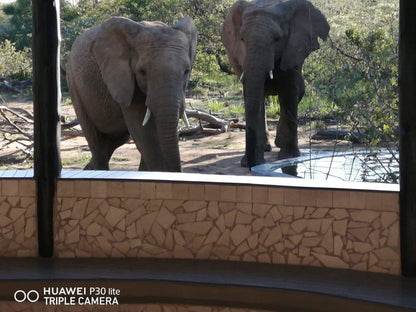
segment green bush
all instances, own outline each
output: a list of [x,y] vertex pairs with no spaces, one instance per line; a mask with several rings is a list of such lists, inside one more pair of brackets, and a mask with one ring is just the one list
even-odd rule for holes
[[23,80],[31,78],[32,72],[32,67],[31,52],[29,48],[26,48],[20,51],[16,49],[15,43],[10,42],[9,40],[4,40],[0,45],[0,77],[3,78],[10,79]]

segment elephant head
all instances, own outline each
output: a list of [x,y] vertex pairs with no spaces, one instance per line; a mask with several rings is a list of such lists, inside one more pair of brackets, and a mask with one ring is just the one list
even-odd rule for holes
[[191,18],[184,18],[177,24],[171,27],[159,22],[135,22],[126,18],[114,17],[80,35],[74,43],[67,68],[69,67],[68,83],[76,112],[89,144],[93,157],[87,168],[100,169],[107,169],[109,159],[113,151],[127,140],[126,131],[130,134],[141,153],[140,169],[160,171],[181,171],[177,133],[178,118],[184,113],[185,106],[184,96],[196,52],[197,37],[196,28]]
[[244,96],[246,120],[246,155],[249,168],[264,162],[265,127],[264,102],[265,96],[278,94],[282,112],[280,117],[278,139],[274,142],[281,148],[280,157],[297,156],[299,152],[297,146],[297,106],[303,95],[304,87],[301,68],[306,57],[313,51],[319,48],[318,37],[326,40],[329,30],[329,26],[323,14],[309,2],[305,0],[261,0],[253,2],[239,1],[233,5],[224,22],[222,33],[222,40],[226,49],[232,67],[244,85]]

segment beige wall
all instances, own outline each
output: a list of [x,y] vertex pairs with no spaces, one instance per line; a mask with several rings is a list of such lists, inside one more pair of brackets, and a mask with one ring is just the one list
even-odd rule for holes
[[161,182],[94,180],[61,180],[58,184],[58,204],[56,213],[55,252],[58,257],[142,257],[215,259],[320,266],[396,274],[400,274],[399,225],[398,192],[314,189],[302,187],[262,186],[251,186],[236,184],[189,182]]
[[35,203],[36,194],[35,181],[31,179],[0,179],[0,257],[29,257],[38,255],[37,227],[36,210],[36,201]]

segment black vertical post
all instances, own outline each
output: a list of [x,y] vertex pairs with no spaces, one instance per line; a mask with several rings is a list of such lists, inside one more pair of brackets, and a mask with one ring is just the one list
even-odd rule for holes
[[400,0],[399,73],[400,132],[400,212],[401,234],[401,244],[402,274],[406,276],[416,276],[416,0]]
[[38,240],[39,244],[39,255],[43,257],[53,257],[53,212],[55,203],[56,183],[61,171],[60,148],[60,110],[59,106],[60,100],[59,65],[59,0],[36,0],[32,2],[33,26],[33,88],[34,110],[34,173],[37,185]]

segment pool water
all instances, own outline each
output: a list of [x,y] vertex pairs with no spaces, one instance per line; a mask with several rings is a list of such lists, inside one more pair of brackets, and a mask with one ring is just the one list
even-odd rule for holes
[[358,182],[371,182],[398,183],[399,179],[399,172],[398,153],[391,153],[385,150],[376,151],[355,151],[351,152],[317,151],[313,151],[309,154],[309,150],[301,150],[301,156],[293,158],[281,160],[271,163],[253,167],[252,171],[255,175],[276,176],[284,176],[285,168],[297,168],[297,177],[306,179],[319,180],[330,180]]

